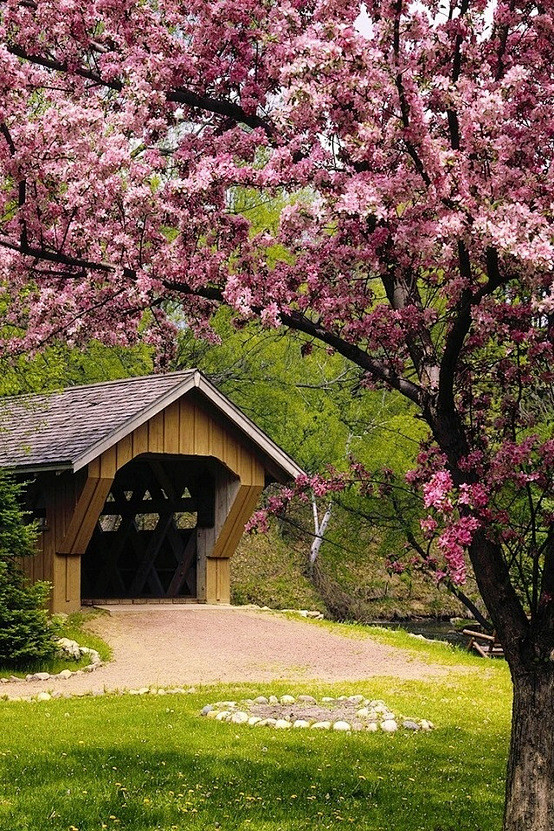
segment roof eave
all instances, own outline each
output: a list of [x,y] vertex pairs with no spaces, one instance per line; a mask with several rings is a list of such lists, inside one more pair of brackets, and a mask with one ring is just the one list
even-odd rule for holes
[[104,438],[91,447],[83,454],[75,459],[72,466],[75,472],[84,467],[123,438],[162,411],[196,386],[195,378],[198,373],[197,369],[189,378],[177,385],[168,393],[161,397],[150,407],[131,419],[108,436]]
[[207,396],[209,400],[243,432],[247,434],[250,439],[271,461],[271,467],[278,466],[286,475],[283,481],[288,481],[304,474],[304,470],[262,430],[199,372],[197,372],[198,378],[195,386]]
[[[74,472],[84,467],[116,443],[193,389],[197,389],[206,396],[208,400],[250,439],[269,461],[268,468],[275,479],[282,483],[296,478],[304,473],[303,469],[222,393],[198,370],[194,370],[187,379],[160,398],[150,407],[121,426],[115,431],[95,444],[75,460],[71,466]],[[275,477],[276,469],[284,475]]]

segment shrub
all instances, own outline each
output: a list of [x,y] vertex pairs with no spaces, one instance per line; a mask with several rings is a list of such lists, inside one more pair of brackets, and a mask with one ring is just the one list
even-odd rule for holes
[[35,525],[26,522],[27,514],[22,510],[19,501],[23,485],[16,482],[10,473],[0,470],[0,665],[16,668],[48,659],[55,654],[55,628],[51,626],[44,605],[49,593],[49,584],[41,582],[30,585],[19,564],[20,558],[35,554],[36,530]]

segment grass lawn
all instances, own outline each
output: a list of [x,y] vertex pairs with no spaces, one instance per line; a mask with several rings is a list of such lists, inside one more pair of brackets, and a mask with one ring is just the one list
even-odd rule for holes
[[[467,674],[452,673],[431,683],[383,679],[337,685],[255,685],[207,687],[191,695],[83,698],[42,703],[0,702],[0,831],[99,831],[106,828],[145,831],[258,829],[262,831],[355,828],[370,831],[496,831],[501,825],[504,771],[509,729],[510,683],[506,665],[453,654],[467,666]],[[432,719],[437,729],[430,734],[341,734],[245,727],[200,718],[198,712],[205,703],[283,692],[309,692],[318,696],[359,693],[384,700],[398,714]],[[444,664],[451,663],[452,649],[413,642],[419,660],[426,655]],[[379,637],[404,646],[403,633],[389,632]]]

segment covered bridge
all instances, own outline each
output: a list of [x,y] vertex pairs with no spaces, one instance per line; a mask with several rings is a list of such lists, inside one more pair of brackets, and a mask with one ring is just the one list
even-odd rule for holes
[[28,509],[38,518],[41,529],[38,554],[26,564],[32,580],[46,579],[53,584],[52,611],[69,612],[79,609],[83,601],[135,600],[139,599],[228,603],[230,599],[230,560],[265,485],[272,482],[286,483],[302,472],[298,465],[197,370],[193,370],[68,388],[52,394],[0,398],[0,467],[11,468],[27,482]]

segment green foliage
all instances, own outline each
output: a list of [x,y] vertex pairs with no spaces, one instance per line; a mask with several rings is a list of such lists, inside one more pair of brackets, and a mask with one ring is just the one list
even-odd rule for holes
[[36,393],[53,391],[66,386],[104,381],[150,373],[153,366],[152,351],[144,345],[129,348],[111,347],[92,341],[85,350],[70,348],[62,342],[48,346],[43,352],[32,357],[25,355],[14,363],[0,360],[0,395],[14,395],[22,393]]
[[[382,678],[331,685],[309,680],[299,684],[254,684],[207,688],[189,696],[116,696],[50,701],[40,706],[3,701],[0,746],[0,828],[13,831],[48,828],[53,831],[113,829],[124,831],[204,831],[215,827],[231,831],[311,831],[315,827],[336,831],[349,827],[369,831],[495,831],[501,824],[510,711],[510,684],[507,666],[489,663],[484,674],[481,659],[465,658],[441,645],[427,645],[395,632],[381,634],[389,647],[410,644],[412,657],[449,665],[450,672],[424,682]],[[433,733],[403,734],[323,734],[318,731],[275,731],[215,722],[198,716],[203,705],[220,700],[236,700],[269,694],[310,693],[317,696],[361,693],[370,698],[382,698],[395,712],[431,719],[437,727]],[[373,630],[350,627],[352,637],[373,637]],[[325,624],[339,637],[348,629]],[[458,673],[456,662],[466,664]]]
[[344,470],[350,453],[372,469],[386,466],[400,473],[413,465],[419,439],[425,436],[425,428],[420,420],[416,420],[408,404],[398,396],[364,388],[359,371],[338,354],[331,354],[300,336],[278,330],[266,329],[255,323],[236,329],[229,309],[220,309],[214,320],[214,328],[222,343],[216,346],[196,339],[190,330],[185,329],[180,338],[175,368],[198,367],[285,450],[309,472],[323,472],[329,464]]
[[245,535],[231,561],[231,602],[236,605],[253,603],[280,609],[284,608],[295,609],[307,608],[325,610],[316,590],[305,574],[305,552],[298,546],[291,545],[281,534],[275,521],[272,526],[269,534]]
[[22,487],[13,480],[9,473],[0,470],[0,664],[16,668],[34,662],[50,658],[55,652],[55,630],[49,622],[44,606],[49,593],[49,585],[41,582],[29,585],[18,562],[19,558],[33,554],[36,532],[33,526],[25,523],[25,514],[20,508],[18,500]]

